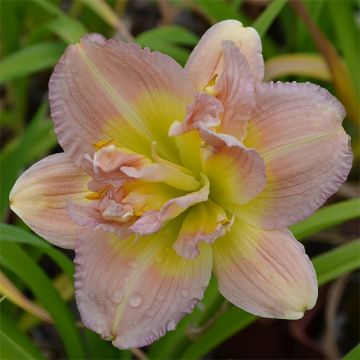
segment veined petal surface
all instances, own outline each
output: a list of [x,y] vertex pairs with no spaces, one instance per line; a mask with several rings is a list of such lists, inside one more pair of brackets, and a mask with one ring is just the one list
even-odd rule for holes
[[349,136],[344,132],[341,123],[345,115],[342,105],[324,89],[312,84],[286,83],[270,83],[257,86],[257,106],[253,113],[248,129],[248,134],[244,144],[255,149],[265,161],[267,182],[263,192],[245,206],[238,209],[239,216],[252,223],[266,228],[287,227],[303,219],[311,214],[324,203],[327,198],[335,192],[346,179],[352,165],[352,155]]
[[250,119],[251,113],[255,105],[255,88],[254,90],[255,81],[245,57],[232,41],[223,41],[224,70],[214,86],[214,95],[220,100],[223,105],[224,110],[221,121],[220,132],[231,134],[241,140],[245,138],[247,130],[247,124]]
[[191,54],[185,68],[197,91],[203,91],[216,74],[220,75],[223,69],[223,41],[228,40],[232,41],[238,47],[246,59],[256,82],[262,81],[264,74],[264,64],[262,54],[262,49],[261,40],[256,30],[250,27],[244,27],[239,21],[233,20],[225,20],[211,27],[203,36],[200,41]]
[[313,266],[304,251],[303,245],[298,242],[287,229],[265,230],[248,225],[237,218],[230,232],[213,244],[214,272],[218,280],[220,292],[231,302],[249,312],[260,316],[273,318],[296,319],[301,318],[306,310],[314,307],[317,297],[317,283],[316,276]]
[[90,180],[90,176],[73,164],[65,153],[61,153],[46,157],[32,166],[19,177],[10,194],[10,207],[32,230],[50,242],[58,246],[65,248],[74,248],[76,239],[83,230],[83,228],[72,220],[67,213],[66,208],[67,200],[76,201],[85,197],[88,192],[87,184]]
[[59,142],[67,153],[74,158],[75,163],[80,163],[84,154],[94,152],[93,145],[100,141],[104,142],[114,140],[121,146],[145,155],[150,155],[152,141],[156,141],[159,153],[164,157],[173,160],[178,159],[175,141],[167,136],[169,126],[174,120],[184,118],[186,111],[186,106],[191,102],[192,88],[182,68],[173,60],[167,56],[156,52],[152,53],[147,49],[142,49],[134,44],[127,44],[114,40],[107,40],[98,34],[91,34],[81,39],[79,44],[69,46],[67,50],[56,67],[49,83],[49,93],[51,112]]
[[82,236],[77,244],[76,253],[77,272],[76,277],[76,297],[81,316],[85,325],[97,332],[106,339],[111,340],[116,347],[125,348],[146,346],[170,330],[174,330],[180,319],[187,313],[191,312],[198,300],[202,298],[204,290],[208,283],[211,275],[212,261],[211,248],[205,243],[198,258],[191,261],[185,259],[177,255],[171,246],[175,238],[178,225],[166,227],[158,233],[144,238],[140,238],[136,243],[132,237],[127,240],[120,241],[113,235],[99,231],[89,231]]

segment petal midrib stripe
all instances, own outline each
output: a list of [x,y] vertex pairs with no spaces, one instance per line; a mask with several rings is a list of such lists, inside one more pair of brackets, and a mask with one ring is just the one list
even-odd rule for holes
[[[144,125],[144,120],[139,117],[131,108],[123,98],[118,94],[107,80],[106,80],[92,60],[88,57],[84,49],[79,45],[78,48],[81,56],[85,63],[89,68],[92,72],[96,78],[106,91],[106,92],[112,100],[115,107],[119,112],[130,127],[134,129],[140,137],[150,145],[155,138],[153,133]],[[158,141],[157,145],[163,153],[167,154],[169,152],[165,149],[161,149],[161,145]]]
[[291,150],[295,148],[299,145],[307,144],[311,144],[324,139],[332,135],[336,135],[338,133],[338,129],[331,131],[313,135],[305,138],[301,138],[292,142],[275,148],[271,150],[265,152],[261,154],[262,158],[267,162],[272,160],[278,156],[281,155],[285,154],[288,150]]

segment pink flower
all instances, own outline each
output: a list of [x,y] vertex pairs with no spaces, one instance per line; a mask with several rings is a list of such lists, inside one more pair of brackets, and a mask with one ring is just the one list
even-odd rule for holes
[[351,166],[352,157],[347,136],[341,125],[345,112],[341,104],[323,88],[307,83],[263,83],[264,67],[259,36],[254,29],[243,27],[238,21],[226,20],[212,27],[203,37],[183,70],[173,59],[159,53],[92,34],[83,38],[79,44],[70,46],[56,67],[49,84],[51,110],[56,132],[64,153],[49,156],[31,167],[17,181],[10,195],[11,207],[33,230],[53,244],[76,251],[76,299],[84,324],[120,348],[139,347],[149,344],[174,328],[178,322],[201,298],[213,271],[218,280],[220,292],[233,304],[259,316],[290,319],[297,319],[314,306],[317,298],[316,274],[302,246],[286,228],[312,214],[345,181]]

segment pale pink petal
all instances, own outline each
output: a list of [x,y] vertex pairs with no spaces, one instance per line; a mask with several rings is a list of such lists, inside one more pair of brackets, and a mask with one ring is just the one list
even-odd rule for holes
[[187,116],[183,122],[179,122],[177,121],[172,124],[169,130],[169,136],[176,136],[190,131],[199,129],[199,127],[211,128],[215,128],[220,125],[220,114],[222,113],[223,109],[221,101],[217,99],[213,96],[205,93],[196,94],[193,103],[188,107],[187,112]]
[[246,145],[255,149],[265,161],[268,182],[263,192],[255,199],[239,209],[237,213],[246,220],[267,228],[285,227],[293,224],[310,215],[325,202],[328,197],[338,190],[341,185],[346,179],[351,167],[352,157],[349,138],[340,126],[345,114],[344,109],[338,101],[324,89],[312,84],[282,83],[269,83],[257,87],[257,107],[249,123],[248,136],[245,141]]
[[136,168],[140,168],[151,163],[151,161],[144,156],[130,151],[126,149],[119,148],[114,145],[110,145],[100,149],[100,150],[95,153],[93,161],[93,170],[96,174],[100,171],[108,173],[110,172],[117,171],[119,172],[121,167],[124,166]]
[[91,34],[81,39],[79,44],[70,46],[56,67],[49,83],[49,92],[51,112],[59,142],[64,149],[79,164],[85,153],[93,154],[93,144],[114,140],[121,146],[142,154],[150,155],[150,145],[153,140],[157,142],[160,154],[172,160],[177,160],[177,152],[174,140],[168,138],[167,134],[170,124],[176,119],[185,117],[186,107],[191,101],[193,91],[183,69],[173,60],[167,56],[156,52],[152,53],[147,49],[142,49],[134,44],[127,44],[114,40],[105,40],[101,35]]
[[211,198],[226,208],[246,203],[262,191],[266,182],[264,162],[258,154],[252,149],[247,148],[235,138],[229,135],[223,134],[219,134],[203,129],[200,132],[203,139],[215,149],[204,149],[205,159],[203,162],[203,170],[210,182]]
[[140,169],[151,164],[151,160],[144,156],[125,149],[116,147],[113,143],[102,148],[95,152],[93,159],[88,154],[84,157],[82,164],[86,171],[92,175],[93,179],[89,184],[89,188],[97,193],[110,185],[117,188],[121,188],[130,178],[127,174],[122,171],[122,167]]
[[136,241],[132,238],[119,241],[114,235],[97,231],[89,231],[82,236],[77,244],[76,251],[76,299],[82,320],[86,326],[100,334],[104,339],[113,341],[114,346],[122,349],[145,346],[153,342],[170,330],[174,330],[178,322],[185,314],[190,313],[197,302],[202,297],[211,275],[212,260],[211,249],[207,244],[202,245],[199,257],[191,261],[178,256],[171,247],[178,230],[178,226],[165,228],[161,232],[146,238],[141,238]]
[[[100,230],[116,234],[121,239],[127,238],[132,232],[129,227],[134,223],[136,218],[131,213],[124,211],[121,205],[110,200],[107,208],[101,208],[101,200],[85,200],[77,202],[68,201],[66,209],[71,219],[82,227],[83,231],[89,229]],[[106,210],[108,210],[108,215],[107,217]],[[112,214],[109,216],[110,210]]]
[[250,119],[252,109],[255,105],[254,80],[245,57],[235,45],[232,41],[223,41],[224,63],[224,70],[214,86],[214,95],[222,102],[224,110],[221,122],[220,132],[231,134],[241,140],[246,136],[247,123]]
[[69,199],[76,201],[85,197],[89,192],[87,188],[87,184],[91,178],[83,171],[74,165],[64,153],[60,153],[46,157],[32,166],[19,177],[10,194],[10,207],[32,230],[50,242],[58,246],[65,248],[74,248],[76,240],[83,229],[68,216],[66,209],[66,203]]
[[313,308],[317,299],[317,283],[316,276],[313,266],[304,251],[304,247],[285,229],[272,230],[268,231],[253,227],[236,219],[231,231],[213,244],[214,264],[214,271],[218,281],[220,291],[229,301],[247,311],[256,315],[273,318],[296,319],[301,318],[306,310]]
[[200,127],[199,132],[201,139],[212,148],[216,150],[221,150],[221,148],[226,147],[238,147],[245,148],[241,141],[232,135],[220,133],[216,133],[215,131],[202,127]]
[[173,246],[178,255],[188,259],[195,259],[199,254],[199,242],[202,241],[209,243],[213,243],[218,238],[224,235],[228,231],[230,231],[232,225],[232,221],[228,219],[224,210],[213,202],[210,199],[208,202],[199,204],[193,207],[189,210],[183,223],[181,229]]
[[142,236],[150,234],[155,232],[159,230],[164,222],[173,219],[186,210],[192,206],[199,203],[204,202],[208,200],[209,192],[209,183],[207,179],[203,178],[204,184],[200,190],[178,197],[172,199],[166,202],[162,208],[158,211],[151,211],[144,213],[140,219],[135,222],[131,229],[133,231],[137,234]]
[[225,20],[211,27],[204,35],[190,56],[185,68],[197,91],[203,91],[205,87],[209,84],[215,75],[220,75],[224,67],[223,50],[223,40],[229,40],[234,42],[246,59],[256,82],[262,81],[264,73],[264,65],[263,61],[261,40],[256,30],[250,27],[244,27],[239,21],[233,20]]

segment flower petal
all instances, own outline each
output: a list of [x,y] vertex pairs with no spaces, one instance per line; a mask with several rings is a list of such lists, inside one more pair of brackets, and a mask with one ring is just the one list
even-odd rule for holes
[[164,222],[173,219],[194,205],[208,200],[209,192],[209,181],[204,175],[202,181],[203,185],[200,190],[192,192],[182,196],[171,199],[164,204],[160,210],[156,211],[149,211],[143,214],[141,218],[135,222],[135,224],[131,226],[131,230],[142,236],[151,234],[159,230]]
[[172,124],[169,130],[169,136],[176,136],[190,131],[199,129],[200,126],[207,128],[214,128],[220,125],[220,114],[222,113],[223,109],[221,101],[217,99],[213,96],[209,94],[205,93],[195,94],[195,98],[193,102],[187,109],[187,116],[183,122],[179,122],[177,121]]
[[70,199],[74,201],[84,198],[89,192],[87,188],[87,184],[90,178],[86,173],[72,163],[66,154],[61,153],[49,156],[33,165],[20,176],[14,186],[10,194],[10,207],[32,230],[50,242],[58,246],[65,248],[74,248],[75,242],[83,228],[74,222],[68,215],[66,209],[66,202]]
[[209,150],[205,150],[206,158],[203,163],[203,170],[205,174],[209,179],[210,183],[211,197],[219,204],[227,208],[232,205],[238,206],[239,204],[243,204],[254,198],[257,194],[263,190],[266,180],[264,163],[260,156],[253,150],[246,147],[235,138],[229,135],[223,134],[218,134],[201,128],[201,137],[216,149],[214,151],[210,151],[210,155],[206,154]]
[[[116,208],[121,206],[121,205],[113,201],[109,203],[108,208],[103,210],[103,212],[100,211],[101,207],[101,201],[95,200],[86,200],[77,202],[68,201],[66,209],[71,219],[82,227],[84,232],[85,228],[115,233],[120,239],[125,239],[132,233],[129,228],[135,222],[131,215],[128,216],[119,210],[117,215],[113,209],[112,216],[106,216],[106,210],[110,208],[111,205]],[[121,218],[121,221],[117,220]],[[116,219],[115,213],[117,217]]]
[[195,190],[199,187],[200,183],[192,176],[184,173],[174,166],[169,164],[159,163],[155,163],[148,166],[138,169],[131,167],[122,166],[121,169],[128,176],[136,179],[140,179],[146,182],[163,182],[169,185],[178,189],[189,191]]
[[236,137],[242,141],[246,135],[247,124],[250,119],[252,109],[255,105],[254,79],[252,75],[248,64],[244,56],[232,41],[223,41],[224,70],[214,86],[214,95],[222,102],[224,110],[221,122],[220,132],[230,134]]
[[189,259],[195,259],[199,254],[199,242],[204,241],[208,243],[213,243],[218,237],[222,236],[231,228],[232,222],[228,220],[225,211],[220,207],[210,200],[206,202],[196,205],[190,209],[182,225],[181,229],[173,246],[177,253],[179,255]]
[[312,264],[304,251],[304,247],[285,229],[272,230],[268,231],[253,227],[236,219],[231,231],[213,244],[214,264],[214,271],[219,283],[220,292],[231,302],[249,312],[260,316],[273,318],[296,319],[301,318],[306,310],[314,307],[317,297],[317,284],[316,275]]
[[257,107],[248,126],[248,136],[245,141],[246,145],[255,149],[265,161],[268,182],[263,192],[255,199],[239,209],[238,214],[248,221],[266,228],[286,227],[295,223],[310,215],[325,202],[327,198],[335,192],[346,179],[351,167],[352,159],[351,149],[349,145],[349,138],[341,127],[341,123],[345,115],[343,107],[336,99],[325,90],[312,84],[282,83],[269,83],[257,87]]
[[134,153],[126,149],[117,148],[114,144],[104,147],[95,153],[93,163],[93,170],[95,173],[102,172],[109,173],[115,171],[119,172],[122,166],[132,167],[137,169],[142,167],[151,163],[152,162],[145,157],[136,153]]
[[264,74],[264,64],[262,54],[262,49],[261,40],[256,30],[250,27],[244,27],[239,21],[233,20],[225,20],[211,27],[203,36],[200,41],[191,54],[185,68],[197,91],[203,91],[216,74],[221,74],[223,67],[223,40],[229,40],[234,42],[236,46],[240,48],[241,53],[245,56],[255,80],[258,82],[262,81]]
[[173,160],[178,158],[175,141],[167,136],[168,128],[173,121],[185,116],[187,106],[191,101],[192,89],[183,69],[173,60],[167,56],[156,52],[152,53],[147,49],[142,49],[134,44],[127,44],[114,40],[105,40],[101,35],[91,34],[81,39],[79,44],[70,46],[56,67],[49,84],[51,111],[59,141],[65,151],[79,164],[85,152],[93,154],[93,144],[114,140],[122,147],[150,156],[151,141],[156,140],[160,154]]
[[211,275],[212,260],[211,249],[207,244],[203,244],[200,255],[195,260],[189,261],[177,255],[171,246],[179,226],[172,227],[168,226],[158,233],[146,238],[140,238],[136,243],[132,237],[127,240],[120,241],[113,235],[98,231],[85,233],[77,244],[75,261],[77,265],[76,280],[75,284],[77,304],[83,321],[86,326],[99,333],[104,339],[113,340],[114,346],[122,349],[145,346],[151,343],[170,330],[174,330],[180,319],[187,313],[191,312],[198,300],[202,298],[204,290],[208,283]]

